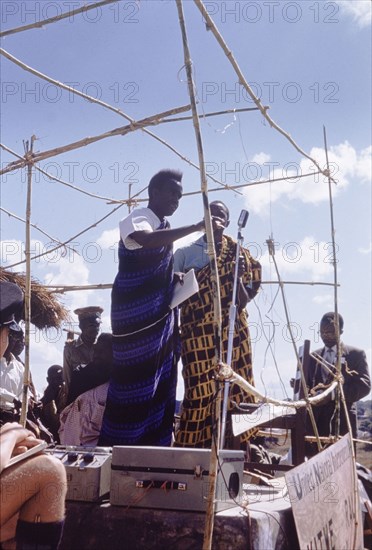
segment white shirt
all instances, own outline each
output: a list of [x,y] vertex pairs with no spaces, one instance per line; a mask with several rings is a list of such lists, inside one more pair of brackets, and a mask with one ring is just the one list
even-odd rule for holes
[[334,364],[336,356],[337,356],[337,345],[335,345],[329,348],[327,347],[325,347],[324,359],[325,358],[327,359],[329,363]]
[[13,408],[13,399],[22,400],[23,386],[23,376],[24,368],[23,364],[16,359],[13,354],[10,354],[11,358],[9,364],[4,357],[0,359],[0,408],[10,409]]
[[133,210],[127,217],[120,221],[119,226],[120,232],[120,236],[126,248],[132,250],[143,247],[133,239],[128,236],[136,231],[148,231],[152,232],[160,226],[161,222],[154,212],[149,208],[145,207]]
[[[335,360],[337,356],[337,345],[333,345],[335,346],[329,348],[325,345],[325,350],[323,355],[323,359],[324,359],[329,363],[332,365],[335,364]],[[322,370],[322,376],[323,382],[325,382],[329,381],[329,370],[323,367]]]

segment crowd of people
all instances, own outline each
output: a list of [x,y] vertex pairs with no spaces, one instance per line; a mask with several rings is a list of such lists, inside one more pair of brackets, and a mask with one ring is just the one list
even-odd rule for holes
[[[42,548],[46,550],[53,550],[57,548],[62,534],[65,510],[65,498],[67,487],[65,468],[59,460],[49,455],[37,453],[32,457],[12,465],[11,458],[26,452],[41,443],[33,431],[23,427],[17,422],[5,422],[0,428],[0,471],[1,505],[0,526],[2,530],[15,528],[17,550],[35,550]],[[11,341],[8,334],[22,331],[15,319],[23,306],[23,294],[19,287],[12,283],[0,282],[0,354],[2,383],[6,381],[5,372],[10,368],[10,379],[14,382],[14,355],[10,354],[10,367],[6,357],[6,351]],[[9,415],[10,395],[9,386],[2,388],[2,402],[6,407],[5,412]],[[13,388],[19,388],[16,383]]]
[[[63,365],[53,365],[48,369],[46,390],[40,400],[29,379],[29,401],[34,417],[29,419],[31,430],[17,424],[24,383],[24,367],[20,357],[24,343],[21,329],[15,320],[24,300],[20,289],[11,283],[1,283],[1,352],[0,387],[2,492],[20,475],[31,476],[33,471],[41,472],[40,483],[34,485],[35,496],[23,503],[19,497],[9,497],[1,521],[1,525],[18,513],[17,537],[21,541],[35,536],[46,542],[46,548],[56,548],[63,524],[63,501],[66,481],[59,461],[42,454],[7,469],[11,456],[37,444],[39,436],[64,445],[143,445],[210,448],[215,434],[216,419],[214,409],[216,390],[212,271],[208,254],[204,220],[172,230],[168,219],[177,209],[183,193],[182,174],[174,170],[163,170],[153,176],[148,187],[148,206],[134,210],[120,223],[119,264],[111,295],[111,333],[100,333],[102,307],[94,306],[74,310],[79,320],[80,334],[65,343]],[[240,248],[236,282],[234,277],[237,243],[224,233],[229,224],[229,210],[222,201],[214,201],[209,206],[211,215],[221,297],[222,319],[222,360],[226,361],[228,344],[229,316],[234,284],[236,284],[236,312],[231,367],[254,386],[247,306],[258,294],[261,283],[261,267],[246,248]],[[371,384],[365,352],[338,342],[337,334],[343,331],[343,319],[329,312],[321,319],[320,332],[325,347],[317,351],[320,361],[312,358],[307,383],[312,394],[331,382],[332,370],[340,351],[345,398],[355,437],[355,402],[369,394]],[[199,289],[177,308],[170,308],[174,287],[191,268],[195,271]],[[335,400],[332,396],[315,411],[320,435],[334,433]],[[53,478],[61,488],[58,503],[52,506],[36,497],[43,489],[43,483]],[[185,391],[176,432],[174,426],[178,363],[181,358]],[[248,431],[235,442],[228,422],[225,445],[245,448],[253,433]],[[173,252],[173,244],[176,240],[199,232],[205,233],[188,246]],[[231,401],[238,403],[251,399],[233,384],[230,390]],[[340,434],[346,433],[347,425],[342,412]]]

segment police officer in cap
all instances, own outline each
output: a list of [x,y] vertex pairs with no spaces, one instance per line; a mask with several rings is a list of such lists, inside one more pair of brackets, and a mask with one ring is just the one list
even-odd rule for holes
[[67,341],[64,348],[63,371],[63,375],[66,386],[66,394],[68,395],[71,379],[72,372],[79,366],[86,366],[93,358],[93,347],[100,331],[102,308],[98,306],[91,306],[77,309],[73,312],[79,317],[79,328],[82,330],[80,336],[75,340]]
[[19,394],[22,394],[23,382],[23,366],[19,370],[9,367],[4,355],[9,343],[9,332],[12,331],[20,332],[21,328],[16,321],[16,315],[18,320],[21,318],[23,307],[24,296],[22,291],[16,284],[9,282],[0,282],[0,353],[0,408],[4,410],[13,410],[13,399],[19,398]]
[[[2,496],[1,503],[0,528],[3,534],[8,529],[12,532],[15,526],[14,521],[17,521],[15,536],[17,549],[31,549],[42,548],[46,550],[57,550],[61,538],[64,520],[65,507],[64,503],[67,485],[65,468],[59,459],[40,453],[14,465],[10,465],[11,457],[24,452],[29,449],[38,445],[41,441],[35,437],[33,433],[16,422],[8,422],[0,427],[0,491]],[[3,369],[4,354],[9,344],[9,330],[17,331],[21,330],[16,321],[21,318],[24,298],[22,290],[15,283],[5,282],[0,282],[0,351],[1,369]],[[3,397],[3,387],[1,383],[1,397]],[[52,486],[54,491],[49,491]]]

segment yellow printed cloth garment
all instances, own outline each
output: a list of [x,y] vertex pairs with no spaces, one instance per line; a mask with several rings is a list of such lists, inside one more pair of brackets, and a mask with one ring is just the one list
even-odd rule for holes
[[[211,270],[209,264],[196,273],[200,291],[181,305],[181,352],[183,367],[182,372],[185,384],[185,393],[182,405],[179,429],[176,434],[176,446],[210,448],[212,440],[212,431],[215,420],[214,403],[216,392],[214,361],[215,354],[213,316],[213,299],[211,285]],[[226,362],[229,324],[229,310],[232,298],[236,247],[236,243],[231,237],[223,236],[223,241],[217,264],[220,282],[222,317],[222,360]],[[250,383],[254,385],[252,366],[251,344],[248,325],[248,315],[246,309],[237,308],[233,344],[232,369]],[[261,283],[261,266],[258,261],[254,260],[247,249],[241,248],[241,254],[245,259],[247,269],[242,279],[251,300],[256,295]],[[243,393],[237,385],[230,385],[230,402],[254,402],[254,398]],[[228,422],[226,434],[227,447],[231,442],[231,427]],[[253,431],[242,433],[241,442],[247,441],[252,435]]]

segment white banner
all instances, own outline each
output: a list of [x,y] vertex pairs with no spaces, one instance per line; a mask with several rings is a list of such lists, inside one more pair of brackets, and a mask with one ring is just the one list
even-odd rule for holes
[[350,436],[346,434],[343,438],[308,461],[286,473],[285,476],[292,507],[301,550],[363,550],[363,531],[356,471],[352,458],[352,442]]

